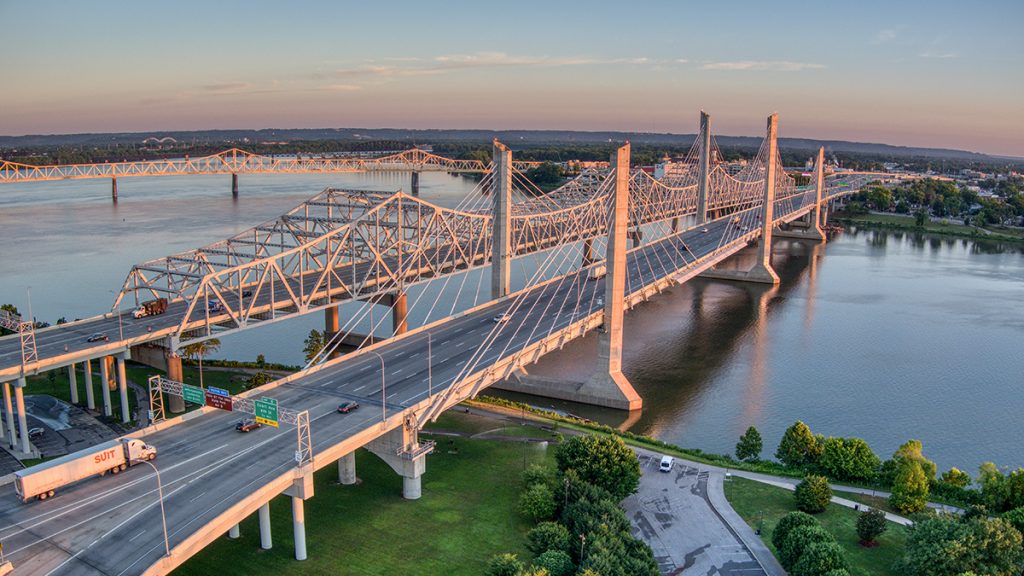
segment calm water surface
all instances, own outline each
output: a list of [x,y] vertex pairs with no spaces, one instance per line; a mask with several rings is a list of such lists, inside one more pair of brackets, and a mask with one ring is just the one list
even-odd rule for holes
[[[973,471],[985,459],[1016,467],[1024,465],[1024,253],[1018,248],[887,232],[848,230],[825,245],[779,240],[774,247],[782,284],[774,289],[698,279],[635,309],[626,319],[625,371],[646,402],[638,421],[623,423],[621,414],[578,406],[556,405],[678,444],[729,453],[747,425],[761,429],[769,456],[786,426],[800,418],[821,434],[863,436],[883,458],[909,437],[922,439],[927,454],[943,468],[955,465]],[[408,189],[408,175],[337,174],[333,175],[241,175],[241,199],[232,202],[229,176],[119,179],[120,203],[111,206],[108,181],[74,181],[0,186],[0,300],[27,310],[26,288],[30,286],[34,314],[41,320],[92,316],[107,310],[132,264],[216,241],[276,216],[328,186],[380,190]],[[301,363],[303,336],[323,322],[318,314],[223,338],[222,356],[248,360],[263,352],[269,361]],[[587,338],[540,362],[530,372],[583,378],[592,361],[596,339]],[[420,197],[452,207],[474,187],[471,180],[424,172]]]

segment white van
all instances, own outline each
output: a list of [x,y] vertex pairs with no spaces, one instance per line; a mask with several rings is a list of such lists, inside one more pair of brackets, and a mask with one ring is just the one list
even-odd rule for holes
[[661,460],[659,470],[662,472],[671,472],[674,462],[674,458],[666,455]]

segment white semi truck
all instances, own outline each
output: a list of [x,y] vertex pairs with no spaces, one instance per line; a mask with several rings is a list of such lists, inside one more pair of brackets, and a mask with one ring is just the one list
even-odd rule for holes
[[57,489],[95,475],[116,474],[139,460],[153,460],[157,453],[156,448],[138,439],[125,438],[110,441],[15,472],[15,489],[18,496],[25,502],[35,498],[42,500],[52,497]]

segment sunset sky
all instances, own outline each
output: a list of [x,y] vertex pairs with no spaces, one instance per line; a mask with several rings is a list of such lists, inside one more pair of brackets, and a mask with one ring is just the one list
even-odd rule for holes
[[73,2],[0,0],[4,32],[0,37],[0,135],[225,128],[364,127],[615,130],[693,133],[700,108],[710,111],[718,134],[745,135],[760,133],[767,113],[780,112],[780,135],[963,149],[1024,157],[1024,1],[832,2],[403,2],[232,2]]

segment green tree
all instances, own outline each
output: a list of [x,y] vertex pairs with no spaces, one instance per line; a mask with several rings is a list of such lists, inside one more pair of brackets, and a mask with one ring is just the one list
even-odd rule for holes
[[956,576],[972,570],[991,576],[1018,576],[1024,557],[1021,533],[1003,519],[978,516],[963,519],[950,515],[941,515],[916,522],[907,541],[905,556],[899,561],[898,570],[908,576]]
[[813,463],[814,456],[817,452],[817,440],[808,426],[801,421],[797,421],[786,430],[775,453],[775,457],[786,466],[793,467],[799,467]]
[[880,461],[865,441],[859,438],[849,438],[829,437],[824,442],[818,464],[829,476],[839,480],[856,480],[865,481],[873,477],[880,465]]
[[782,546],[778,551],[777,558],[784,568],[791,570],[804,552],[811,544],[836,541],[833,535],[819,525],[797,527],[789,532]]
[[805,512],[795,511],[787,514],[780,520],[772,531],[771,540],[772,544],[777,551],[781,549],[789,533],[798,527],[805,526],[819,526],[819,521]]
[[1006,478],[993,462],[986,462],[981,465],[976,482],[980,487],[982,496],[982,500],[991,511],[998,513],[1007,509],[1007,503],[1009,499],[1009,486]]
[[1007,477],[1007,501],[1004,506],[1005,509],[1011,509],[1024,507],[1024,468],[1019,468],[1011,472]]
[[803,552],[791,571],[791,576],[822,576],[827,573],[836,570],[847,570],[848,566],[841,547],[836,542],[817,542],[809,545]]
[[935,479],[937,470],[935,463],[924,457],[922,443],[918,440],[912,439],[900,446],[893,455],[893,459],[898,462],[902,460],[913,460],[920,463],[926,478],[929,482]]
[[618,436],[601,436],[589,435],[572,437],[557,447],[555,457],[560,471],[575,470],[581,480],[606,489],[619,501],[636,491],[639,484],[640,472],[639,462],[634,452]]
[[525,568],[523,563],[518,559],[517,555],[509,553],[494,555],[489,561],[486,573],[487,576],[518,576]]
[[858,515],[856,526],[856,530],[861,543],[870,545],[874,543],[878,536],[884,533],[888,527],[884,511],[876,509],[870,509],[862,512]]
[[320,353],[326,345],[326,339],[324,333],[316,329],[312,329],[304,341],[304,346],[303,350],[305,354],[305,361],[308,363]]
[[528,466],[523,475],[524,485],[529,486],[540,483],[541,484],[551,485],[553,481],[553,472],[550,467],[542,464],[535,463]]
[[555,522],[541,522],[527,533],[527,547],[536,557],[549,550],[555,550],[566,552],[570,551],[570,534],[567,528],[562,524]]
[[824,573],[824,576],[851,576],[847,569],[834,569]]
[[518,576],[552,576],[548,569],[540,566],[532,566],[527,568],[520,572]]
[[948,485],[960,488],[966,488],[971,482],[971,476],[955,467],[952,467],[951,469],[941,475],[941,482]]
[[537,556],[534,561],[534,566],[546,569],[551,576],[572,576],[576,569],[571,557],[566,552],[559,550],[549,550]]
[[825,510],[832,496],[832,491],[827,478],[817,475],[808,475],[796,487],[794,491],[794,496],[797,508],[808,513],[819,513]]
[[270,374],[264,371],[260,370],[250,376],[247,381],[245,387],[247,389],[252,389],[261,386],[274,380],[274,377]]
[[740,438],[736,446],[735,451],[736,457],[741,460],[757,460],[763,448],[763,443],[762,438],[759,432],[754,426],[750,426]]
[[915,220],[915,225],[919,228],[924,227],[925,223],[927,222],[928,216],[927,212],[922,209],[918,209],[914,214]]
[[929,483],[919,461],[906,459],[900,461],[889,499],[890,504],[902,513],[910,513],[922,511],[927,505],[929,489]]
[[1024,535],[1024,507],[1018,507],[1003,514],[1002,518]]
[[215,338],[204,340],[187,345],[182,348],[182,352],[184,356],[192,360],[198,358],[199,366],[199,373],[200,387],[203,387],[203,367],[202,362],[204,357],[219,350],[221,343],[219,339]]
[[556,509],[556,505],[552,491],[546,484],[541,483],[537,483],[528,487],[522,494],[519,501],[519,511],[530,520],[534,522],[551,519]]

